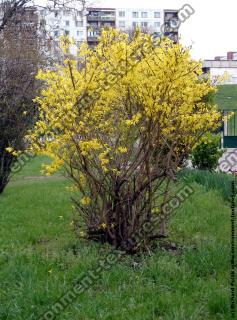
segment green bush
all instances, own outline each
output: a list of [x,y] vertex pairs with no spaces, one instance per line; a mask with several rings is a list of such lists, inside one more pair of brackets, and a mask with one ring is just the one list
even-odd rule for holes
[[193,151],[191,155],[191,157],[194,168],[202,170],[207,170],[212,171],[216,169],[218,165],[218,161],[221,157],[222,156],[224,151],[220,149],[220,136],[218,135],[214,135],[210,133],[209,133],[202,137],[202,138],[196,146]]

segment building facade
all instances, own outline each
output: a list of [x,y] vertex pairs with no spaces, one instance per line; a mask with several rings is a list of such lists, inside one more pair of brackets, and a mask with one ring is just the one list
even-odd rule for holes
[[178,42],[179,32],[178,27],[179,25],[178,10],[172,10],[128,8],[99,8],[89,7],[83,12],[71,9],[69,10],[54,10],[56,11],[39,10],[39,14],[40,24],[44,27],[45,37],[47,38],[49,50],[56,52],[59,50],[59,38],[63,35],[68,35],[75,40],[75,45],[71,53],[76,54],[82,42],[86,42],[92,46],[97,45],[103,28],[117,28],[124,32],[131,32],[139,27],[144,32],[150,33],[156,37],[164,35],[170,38],[175,42]]
[[96,45],[98,43],[100,34],[102,29],[106,27],[115,27],[120,30],[124,32],[131,32],[138,28],[140,28],[143,32],[147,32],[157,37],[163,35],[168,37],[174,41],[174,42],[178,42],[179,34],[179,25],[178,10],[145,9],[141,8],[89,8],[87,16],[87,42],[92,45]]
[[237,84],[237,52],[227,52],[227,56],[216,56],[214,60],[205,60],[203,63],[203,69],[204,73],[210,74],[211,78],[215,78],[220,77],[227,75],[226,79],[222,82],[225,84]]
[[205,60],[203,64],[203,69],[204,73],[210,74],[211,78],[216,79],[214,78],[221,77],[227,75],[226,79],[223,82],[223,84],[237,84],[237,61],[231,60],[233,61],[223,60]]
[[76,55],[79,47],[83,42],[87,41],[87,27],[86,14],[83,12],[71,9],[72,10],[58,10],[54,11],[42,10],[39,11],[39,21],[41,26],[44,33],[45,38],[47,42],[47,47],[50,52],[54,55],[60,55],[60,45],[59,41],[61,36],[66,35],[75,40],[75,45],[71,49],[71,54]]
[[164,35],[164,36],[168,37],[173,41],[176,43],[179,41],[179,28],[180,24],[179,17],[179,12],[178,10],[174,10],[170,9],[172,10],[164,10],[164,19],[162,32]]
[[120,30],[125,32],[129,30],[133,30],[139,27],[141,30],[148,31],[152,33],[160,33],[161,31],[161,27],[162,23],[164,20],[164,12],[163,10],[155,9],[139,9],[135,8],[127,9],[123,8],[120,8],[116,9],[116,28],[120,29]]
[[86,40],[88,44],[93,46],[97,44],[101,33],[102,29],[107,28],[115,28],[116,26],[116,10],[113,8],[88,8],[86,17],[87,23],[87,39],[84,40]]

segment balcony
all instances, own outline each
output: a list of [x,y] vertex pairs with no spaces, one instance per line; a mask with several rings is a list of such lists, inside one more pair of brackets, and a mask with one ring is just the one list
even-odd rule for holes
[[115,21],[116,19],[115,15],[113,16],[103,15],[95,16],[89,15],[88,14],[87,19],[88,22],[93,21]]
[[99,36],[98,34],[98,36],[94,36],[90,35],[90,37],[88,34],[87,39],[87,41],[90,42],[94,43],[99,41],[99,38],[98,40]]
[[95,32],[100,32],[101,28],[100,26],[95,26],[88,24],[87,27],[87,29]]
[[94,31],[98,31],[102,29],[110,28],[114,28],[115,27],[115,23],[111,23],[109,24],[100,24],[96,26],[89,24],[87,24],[87,29],[90,30],[90,29]]
[[174,43],[178,43],[179,39],[178,33],[172,32],[174,33],[170,32],[172,33],[167,32],[166,31],[164,35],[174,42]]
[[179,32],[179,28],[177,26],[176,28],[168,26],[164,26],[166,27],[164,29],[165,33],[178,33]]
[[164,19],[165,21],[169,21],[175,19],[173,20],[178,19],[176,20],[180,19],[178,17],[178,12],[173,12],[175,13],[165,13]]
[[165,32],[170,32],[170,33],[174,32],[176,32],[174,33],[179,32],[180,22],[180,20],[176,18],[174,18],[168,21],[165,21],[165,27],[164,25]]

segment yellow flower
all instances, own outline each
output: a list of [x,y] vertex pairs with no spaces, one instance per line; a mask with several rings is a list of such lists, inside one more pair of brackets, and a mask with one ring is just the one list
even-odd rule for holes
[[123,154],[126,153],[127,153],[128,149],[125,147],[120,147],[122,146],[118,147],[118,151]]
[[74,192],[78,191],[78,189],[76,185],[71,185],[73,186],[68,186],[67,185],[66,190],[70,192]]
[[53,271],[53,269],[51,269],[47,271],[49,272],[47,273],[51,274]]
[[139,121],[142,117],[141,113],[138,113],[134,115],[131,120],[126,120],[125,123],[129,126],[135,125],[139,123]]
[[152,211],[153,214],[158,214],[160,212],[159,209],[160,208],[153,208]]
[[4,149],[9,153],[13,153],[14,151],[15,150],[11,147],[6,148]]
[[100,225],[100,229],[101,228],[105,230],[107,227],[108,226],[104,223]]
[[88,197],[84,197],[81,199],[81,203],[85,206],[89,205],[91,201],[92,200]]
[[101,145],[97,139],[93,139],[89,141],[80,141],[79,146],[80,144],[81,154],[84,156],[90,156],[91,151],[96,151],[101,149]]

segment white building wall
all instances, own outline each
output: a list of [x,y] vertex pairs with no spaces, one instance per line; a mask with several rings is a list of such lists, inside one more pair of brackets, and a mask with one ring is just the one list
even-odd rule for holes
[[223,83],[228,84],[237,84],[237,68],[211,68],[210,70],[210,74],[214,79],[214,77],[223,76],[226,74],[224,73],[228,74],[228,80],[227,80]]
[[[164,22],[164,11],[160,9],[134,8],[126,9],[128,8],[116,8],[116,28],[117,28],[123,31],[130,30],[132,30],[135,26],[134,24],[141,28],[143,27],[148,29],[149,31],[154,32],[159,32],[161,31],[161,27]],[[135,12],[137,13],[135,17]]]
[[72,10],[71,11],[67,10],[61,10],[56,13],[52,12],[48,12],[47,10],[40,10],[40,20],[45,19],[45,29],[47,33],[46,36],[48,37],[52,37],[56,42],[59,41],[60,36],[67,34],[76,41],[76,45],[71,49],[71,53],[75,55],[81,43],[85,42],[87,39],[86,19],[86,15],[79,12]]
[[205,60],[203,63],[203,68],[204,68],[210,73],[211,77],[223,76],[226,74],[228,75],[228,79],[224,82],[227,84],[237,84],[237,61],[231,60]]

